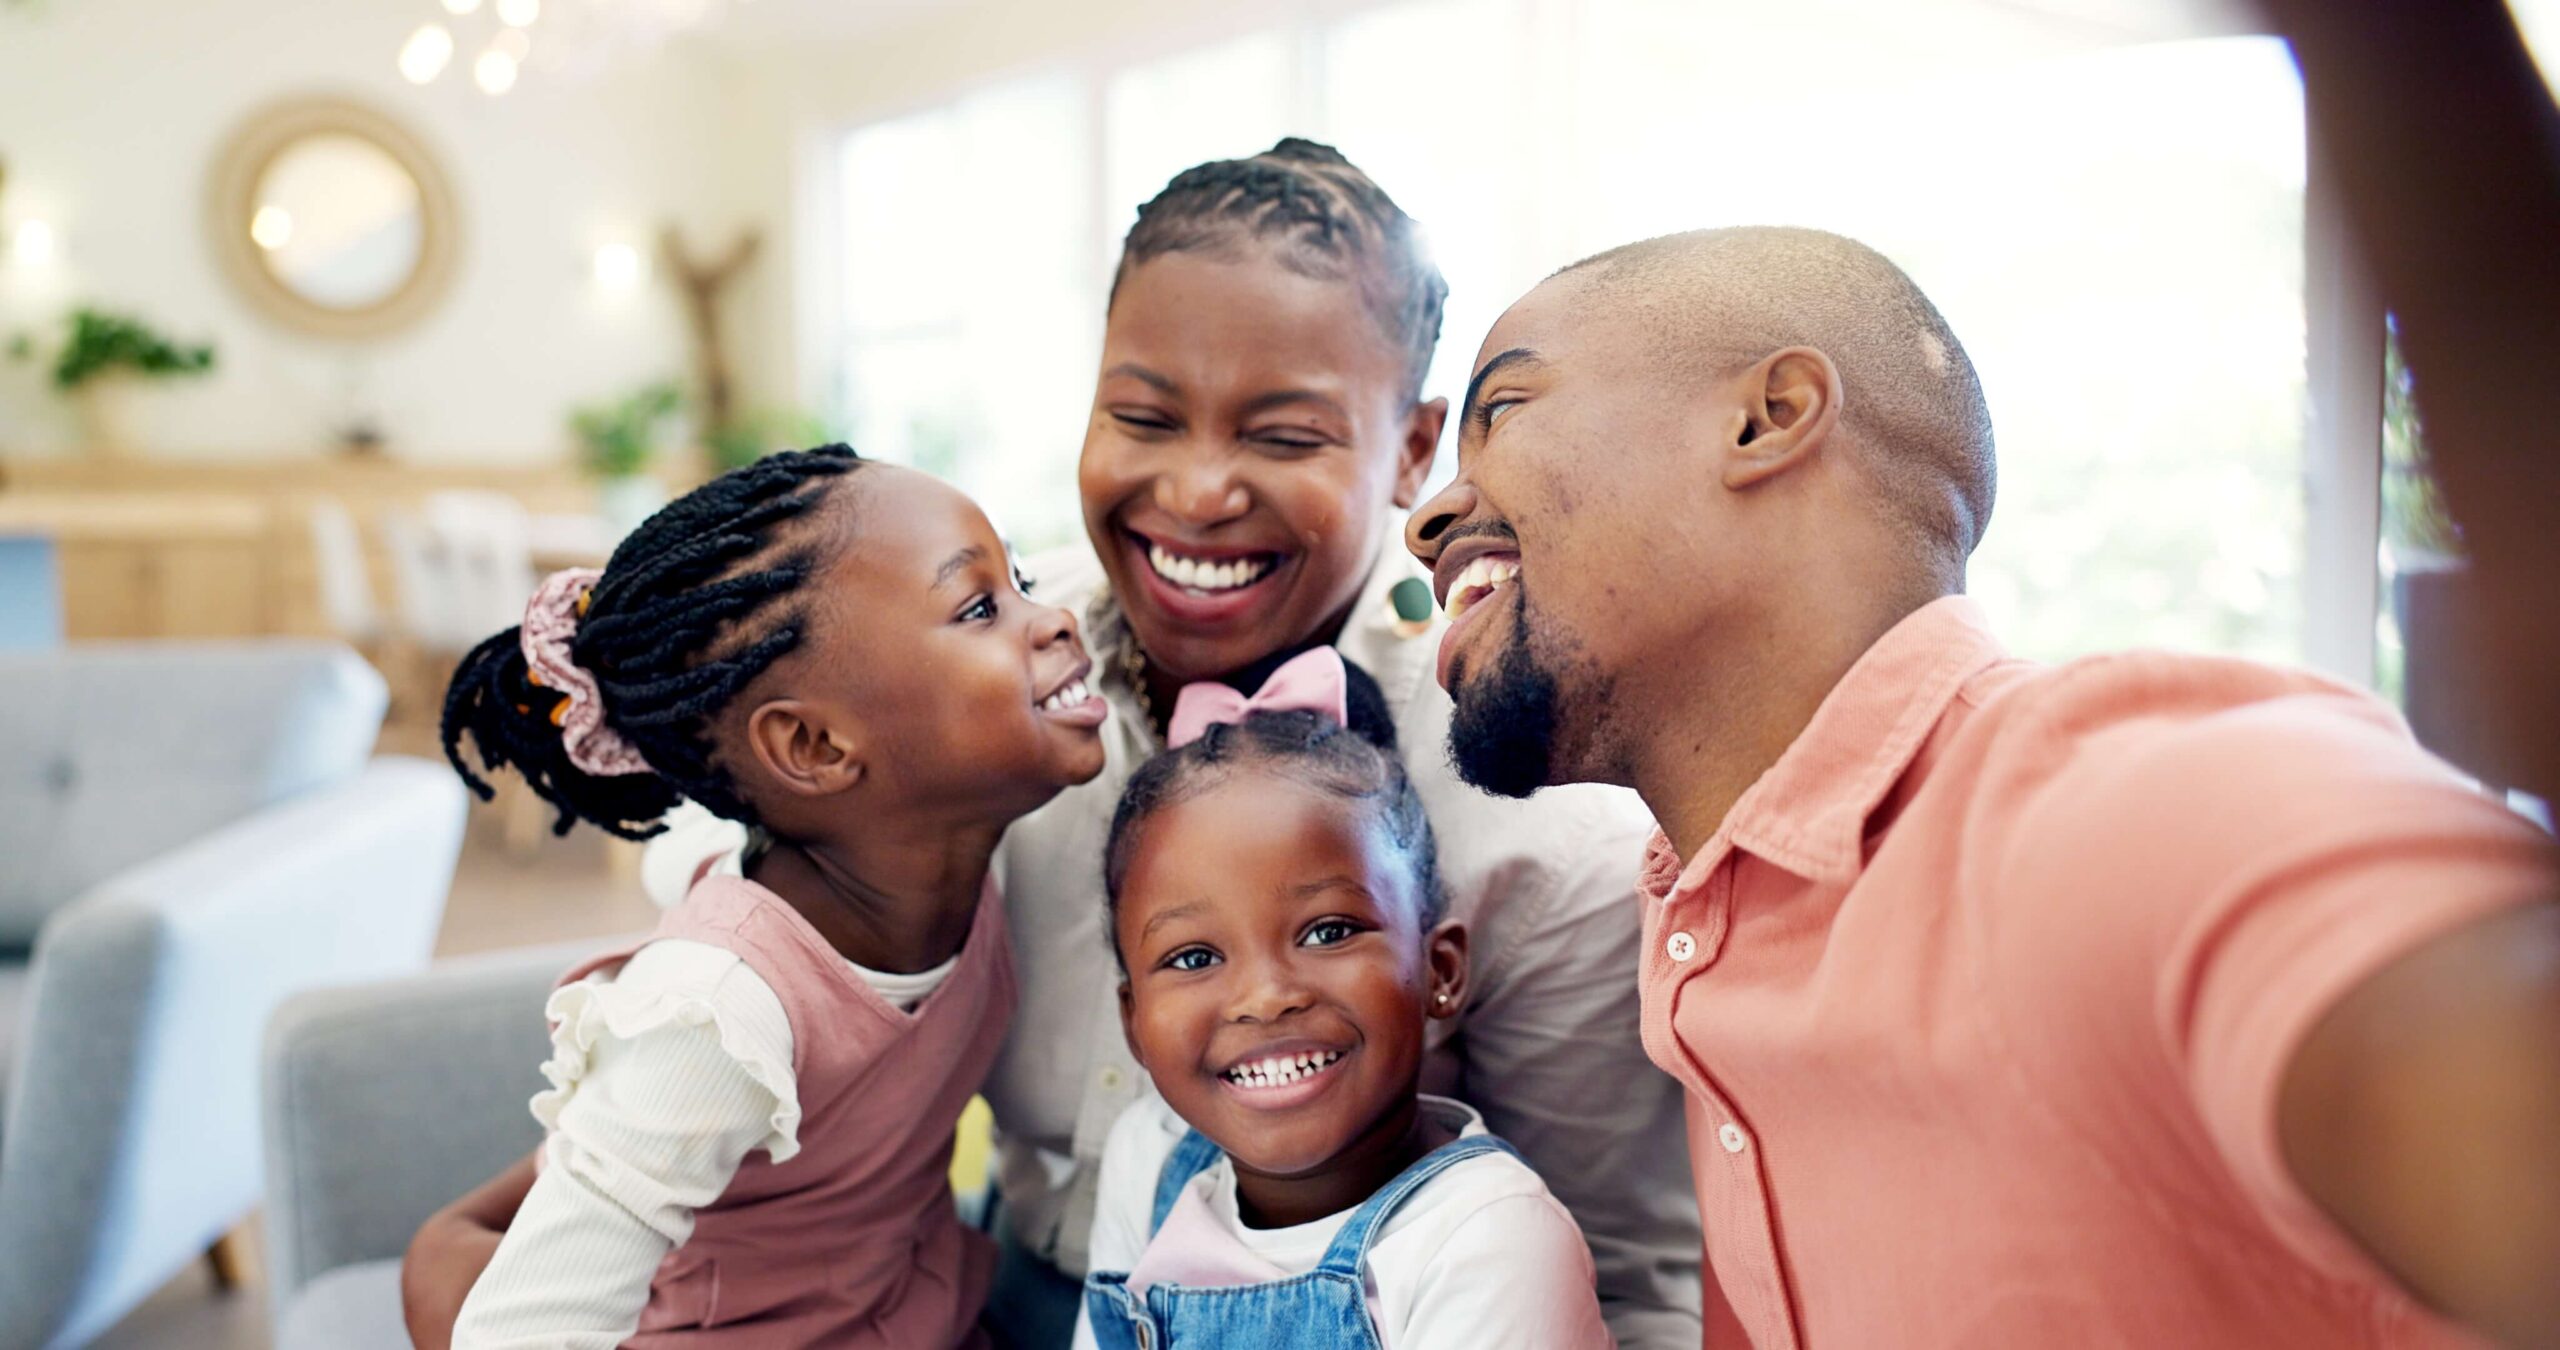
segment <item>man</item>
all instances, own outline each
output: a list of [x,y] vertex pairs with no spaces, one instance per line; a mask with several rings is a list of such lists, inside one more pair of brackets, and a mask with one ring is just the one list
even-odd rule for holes
[[1990,420],[1964,349],[1916,285],[1873,250],[1817,231],[1754,229],[1676,236],[1609,252],[1558,274],[1510,309],[1485,341],[1463,411],[1459,475],[1408,528],[1455,617],[1439,658],[1461,773],[1506,796],[1573,781],[1633,785],[1662,826],[1645,862],[1644,1032],[1650,1056],[1690,1090],[1688,1141],[1707,1233],[1711,1344],[2232,1346],[2461,1343],[2446,1317],[2529,1343],[2560,1343],[2560,913],[2542,837],[2419,750],[2381,704],[2315,677],[2223,660],[2136,653],[2043,669],[2004,655],[1961,590],[1994,495]]

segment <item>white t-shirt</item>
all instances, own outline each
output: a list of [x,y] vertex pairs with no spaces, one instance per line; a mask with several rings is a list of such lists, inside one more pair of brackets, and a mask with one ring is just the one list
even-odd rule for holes
[[[1456,1162],[1412,1194],[1391,1214],[1371,1246],[1365,1272],[1370,1314],[1388,1350],[1604,1350],[1615,1345],[1598,1312],[1590,1253],[1575,1222],[1532,1169],[1509,1153],[1487,1152]],[[1189,1128],[1161,1099],[1147,1095],[1122,1112],[1106,1141],[1090,1247],[1093,1270],[1127,1273],[1138,1268],[1150,1242],[1155,1192],[1163,1166]],[[1254,1229],[1240,1219],[1232,1164],[1222,1157],[1187,1184],[1184,1204],[1200,1206],[1214,1223],[1208,1241],[1235,1243],[1232,1253],[1185,1252],[1184,1265],[1216,1264],[1282,1278],[1313,1270],[1353,1211],[1286,1228]],[[1446,1133],[1462,1136],[1485,1134],[1481,1116],[1465,1104],[1425,1094],[1421,1106]],[[1079,1310],[1075,1350],[1094,1350],[1096,1343],[1087,1315]],[[1197,1244],[1205,1235],[1188,1231],[1182,1240]]]
[[[620,965],[553,992],[546,1011],[554,1024],[553,1059],[543,1067],[556,1086],[534,1097],[531,1110],[547,1129],[540,1175],[457,1317],[454,1350],[612,1350],[634,1331],[660,1262],[690,1235],[695,1211],[720,1197],[747,1153],[763,1148],[779,1163],[798,1152],[792,1028],[773,989],[733,951],[688,939],[653,940]],[[934,969],[909,975],[848,965],[891,1006],[911,1011],[956,967],[957,955]]]

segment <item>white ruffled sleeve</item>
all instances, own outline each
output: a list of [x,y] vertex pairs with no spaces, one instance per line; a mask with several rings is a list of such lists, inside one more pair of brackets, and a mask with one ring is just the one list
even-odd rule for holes
[[659,1262],[690,1236],[695,1211],[719,1198],[747,1154],[762,1148],[779,1161],[796,1154],[800,1111],[793,1074],[791,1029],[773,990],[734,954],[701,943],[667,940],[650,944],[620,968],[556,990],[547,1010],[554,1023],[554,1057],[542,1067],[553,1086],[535,1097],[531,1108],[547,1129],[541,1175],[465,1304],[455,1327],[456,1350],[536,1346],[607,1350],[633,1333]]

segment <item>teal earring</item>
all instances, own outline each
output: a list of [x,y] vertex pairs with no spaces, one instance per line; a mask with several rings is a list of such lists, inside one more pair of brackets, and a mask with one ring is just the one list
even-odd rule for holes
[[1418,636],[1430,627],[1435,605],[1430,584],[1420,578],[1408,577],[1395,583],[1389,591],[1388,598],[1395,622],[1395,630],[1399,636],[1409,638]]

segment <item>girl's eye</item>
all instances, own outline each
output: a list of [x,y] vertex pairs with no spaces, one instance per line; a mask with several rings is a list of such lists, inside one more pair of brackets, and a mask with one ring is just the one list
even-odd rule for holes
[[1247,438],[1252,444],[1266,453],[1288,457],[1303,455],[1323,449],[1328,442],[1323,438],[1298,431],[1248,433]]
[[1487,402],[1483,407],[1482,420],[1487,427],[1500,418],[1504,413],[1521,405],[1522,399],[1497,399]]
[[1109,415],[1126,429],[1151,433],[1168,433],[1177,429],[1176,424],[1169,418],[1161,414],[1140,410],[1112,409]]
[[1215,953],[1204,947],[1193,946],[1180,949],[1166,957],[1160,964],[1167,969],[1185,972],[1193,972],[1205,969],[1216,963],[1217,958]]
[[1361,931],[1359,927],[1345,920],[1331,919],[1320,921],[1307,929],[1301,940],[1303,946],[1331,946],[1350,939]]
[[1012,582],[1017,593],[1026,597],[1031,595],[1037,584],[1036,580],[1026,575],[1018,567],[1012,571]]
[[964,622],[984,622],[993,620],[997,615],[997,606],[994,597],[990,595],[981,595],[972,599],[957,617]]

